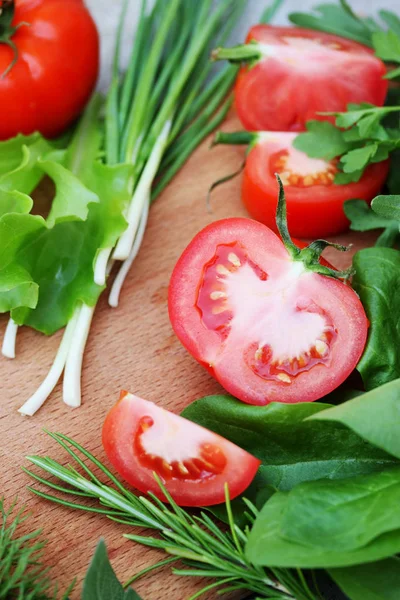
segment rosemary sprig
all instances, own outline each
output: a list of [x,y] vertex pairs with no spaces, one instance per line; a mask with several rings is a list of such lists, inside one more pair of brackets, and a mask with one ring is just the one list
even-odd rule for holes
[[0,600],[18,599],[31,600],[48,600],[56,597],[56,590],[51,591],[52,587],[49,577],[49,569],[44,567],[42,561],[42,552],[46,542],[39,540],[40,529],[24,535],[19,535],[19,528],[28,517],[21,511],[15,512],[15,502],[6,510],[4,500],[0,498]]
[[[140,544],[161,550],[182,562],[186,568],[172,569],[176,575],[188,577],[207,577],[215,580],[188,599],[194,600],[211,589],[219,588],[218,594],[234,590],[246,590],[255,594],[260,598],[273,598],[277,600],[315,600],[315,596],[308,586],[302,573],[279,569],[266,569],[254,566],[246,559],[244,551],[249,529],[242,530],[234,523],[230,506],[229,493],[226,488],[226,501],[229,518],[229,531],[222,531],[204,511],[194,515],[177,505],[156,475],[155,476],[169,506],[150,493],[149,497],[137,496],[125,488],[107,468],[89,452],[74,440],[62,434],[47,432],[69,455],[74,464],[65,466],[48,457],[29,456],[27,460],[55,479],[48,479],[28,469],[23,469],[29,476],[47,487],[47,492],[33,487],[28,488],[35,494],[47,500],[75,509],[100,513],[117,522],[129,526],[150,528],[158,535],[150,536],[127,533],[125,537]],[[247,501],[250,512],[257,515],[257,509]],[[142,572],[130,579],[129,583],[146,573]],[[92,500],[92,503],[82,503],[82,497]],[[52,495],[52,489],[62,494]],[[166,564],[164,560],[157,565]]]

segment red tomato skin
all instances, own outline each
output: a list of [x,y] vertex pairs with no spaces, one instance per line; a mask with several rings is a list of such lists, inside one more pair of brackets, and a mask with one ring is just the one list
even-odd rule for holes
[[[146,414],[149,407],[159,413],[161,419],[163,413],[168,412],[145,400],[122,391],[118,402],[112,407],[105,420],[102,432],[102,443],[107,456],[119,475],[135,488],[143,493],[153,492],[162,501],[166,501],[154,477],[152,470],[144,467],[140,464],[134,450],[133,443],[137,430],[138,420]],[[166,488],[178,505],[194,507],[203,506],[209,506],[225,502],[225,482],[228,483],[230,498],[232,499],[244,492],[254,478],[261,463],[258,459],[224,438],[212,432],[181,417],[176,416],[183,423],[187,423],[212,436],[227,458],[227,465],[222,473],[209,480],[187,480],[171,479],[163,482]]]
[[278,27],[267,25],[256,25],[250,29],[246,42],[254,40],[264,43],[280,44],[279,40],[287,36],[293,38],[319,39],[326,43],[340,44],[348,54],[350,59],[346,65],[331,65],[323,72],[319,74],[308,72],[306,68],[300,72],[283,61],[272,58],[263,59],[254,66],[242,68],[235,84],[235,104],[238,115],[245,128],[251,131],[301,131],[305,129],[305,123],[312,119],[334,121],[334,117],[322,116],[317,112],[341,112],[346,110],[348,103],[368,102],[381,107],[384,103],[388,88],[388,81],[382,78],[386,72],[385,64],[374,55],[373,51],[355,42],[330,34],[295,27]]
[[[285,186],[288,227],[292,236],[302,238],[314,238],[332,236],[348,230],[350,223],[345,215],[343,208],[345,201],[352,199],[362,199],[370,203],[375,196],[379,193],[388,176],[390,161],[386,160],[380,163],[371,164],[366,170],[359,182],[352,183],[345,185],[314,185],[309,187]],[[250,152],[247,158],[242,181],[242,200],[251,217],[277,231],[275,218],[277,205],[277,187],[275,174],[270,172],[269,161],[271,153],[268,142],[264,142],[256,145]]]
[[337,318],[338,338],[332,358],[333,369],[328,373],[317,366],[308,373],[300,373],[288,388],[272,381],[266,382],[248,372],[241,353],[243,347],[229,354],[221,362],[213,363],[221,348],[220,338],[216,332],[206,329],[196,308],[197,294],[202,278],[203,266],[213,255],[216,245],[221,243],[228,244],[238,239],[247,249],[251,248],[251,259],[263,268],[267,251],[270,257],[270,265],[276,264],[278,269],[281,261],[291,261],[286,249],[276,234],[266,226],[250,219],[240,218],[229,218],[214,222],[199,232],[183,252],[175,267],[170,280],[168,303],[170,320],[177,337],[193,357],[231,394],[245,403],[256,405],[264,405],[274,402],[290,403],[311,402],[320,399],[343,383],[355,368],[364,350],[367,338],[368,321],[360,299],[351,287],[338,280],[309,272],[306,288],[326,310]]
[[[6,77],[0,80],[0,113],[8,116],[0,120],[0,139],[7,139],[19,133],[29,134],[37,130],[46,137],[54,137],[60,134],[79,116],[93,91],[97,78],[99,66],[99,40],[96,26],[82,0],[16,0],[16,6],[13,27],[24,20],[30,26],[21,26],[12,38],[17,47],[19,55],[18,60]],[[12,50],[4,44],[0,44],[0,74],[6,70],[13,58]]]

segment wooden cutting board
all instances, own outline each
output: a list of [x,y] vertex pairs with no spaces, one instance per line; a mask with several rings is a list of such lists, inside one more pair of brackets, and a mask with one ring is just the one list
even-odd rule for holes
[[[10,501],[17,495],[19,505],[26,505],[34,516],[28,522],[30,528],[41,527],[48,542],[45,556],[53,577],[64,590],[76,575],[79,582],[70,598],[79,599],[82,579],[99,538],[104,536],[112,563],[122,581],[163,557],[159,553],[135,544],[121,537],[128,527],[111,522],[100,516],[72,511],[37,498],[26,489],[29,479],[21,470],[22,465],[27,466],[26,454],[48,455],[64,462],[65,456],[61,450],[42,430],[46,428],[72,436],[101,460],[106,460],[101,444],[101,429],[106,413],[115,402],[121,389],[126,389],[178,413],[190,402],[205,395],[221,392],[222,388],[182,347],[172,331],[167,312],[167,291],[170,274],[181,252],[199,230],[214,220],[231,216],[246,216],[240,197],[240,177],[220,187],[213,194],[211,215],[206,208],[206,193],[214,181],[236,170],[243,159],[244,148],[226,146],[209,149],[210,138],[195,153],[151,209],[149,223],[141,250],[127,280],[117,310],[107,306],[107,292],[101,297],[94,318],[85,356],[83,372],[83,406],[72,410],[62,403],[60,384],[36,417],[23,417],[16,411],[36,389],[48,372],[60,340],[60,332],[49,338],[25,328],[19,330],[16,360],[0,359],[1,404],[0,409],[0,494]],[[149,575],[137,583],[136,588],[145,600],[157,600],[167,595],[175,600],[186,600],[200,585],[192,579],[173,576],[167,568]],[[353,251],[363,246],[373,244],[373,235],[346,234],[336,238],[339,243],[354,243]],[[352,256],[330,251],[326,254],[337,267],[342,268],[349,265]],[[241,128],[237,120],[232,116],[223,126],[229,131]],[[7,318],[0,317],[0,332],[4,331]],[[207,598],[217,598],[215,592]]]

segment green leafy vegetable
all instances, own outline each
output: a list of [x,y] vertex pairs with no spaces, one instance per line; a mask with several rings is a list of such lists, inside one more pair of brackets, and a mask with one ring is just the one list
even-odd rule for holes
[[292,145],[299,150],[304,152],[309,156],[313,158],[322,158],[326,160],[331,160],[345,153],[351,148],[351,144],[345,140],[343,132],[330,122],[325,121],[311,120],[306,123],[307,132],[297,136]]
[[[392,30],[385,32],[381,31],[373,33],[372,40],[376,55],[383,60],[398,63],[400,63],[400,34]],[[400,75],[400,68],[399,68],[389,72],[386,76],[388,79],[392,79]]]
[[[281,533],[281,528],[289,505],[291,492],[277,492],[264,506],[256,520],[250,533],[246,547],[246,555],[249,560],[256,565],[272,565],[276,567],[319,568],[348,566],[372,562],[386,558],[400,552],[400,530],[395,530],[381,535],[365,546],[352,550],[332,550],[321,545],[313,546],[298,543],[294,540],[285,538]],[[360,514],[355,511],[346,527],[351,529],[354,523],[358,521]],[[306,485],[311,486],[316,485],[320,486],[322,482],[311,482],[300,486]],[[352,487],[356,488],[352,480],[343,480],[340,485],[348,481]],[[314,506],[315,511],[320,511],[319,500]],[[326,481],[326,485],[339,483]],[[311,528],[314,518],[312,514],[310,524]],[[302,519],[302,515],[298,513],[297,518]]]
[[376,107],[365,103],[360,105],[349,104],[347,112],[337,113],[322,113],[336,116],[335,125],[322,121],[308,121],[307,126],[307,132],[299,134],[294,140],[293,145],[313,158],[319,158],[330,160],[336,157],[340,157],[339,167],[341,171],[336,174],[335,183],[340,185],[358,181],[369,164],[386,160],[390,154],[400,147],[400,130],[383,127],[382,122],[388,115],[400,112],[400,106]]
[[392,455],[400,459],[400,441],[398,430],[400,419],[400,380],[397,379],[335,407],[324,410],[308,418],[312,420],[323,420],[339,422],[356,432],[359,436]]
[[[370,17],[362,17],[356,14],[351,8],[349,3],[344,0],[340,0],[340,2],[333,4],[323,3],[313,8],[311,13],[296,12],[289,15],[289,19],[297,26],[323,31],[351,39],[367,46],[374,47],[373,36],[376,31],[387,31],[377,20]],[[395,34],[400,36],[399,18],[395,13],[385,10],[380,10],[379,16],[385,25],[392,29]]]
[[125,590],[117,578],[108,558],[106,547],[104,541],[100,540],[98,544],[84,581],[81,600],[141,600],[138,594],[132,589]]
[[382,217],[393,220],[396,220],[400,226],[400,195],[382,195],[375,198],[372,203],[372,207],[375,213]]
[[400,529],[400,515],[398,508],[400,493],[400,468],[395,468],[376,473],[358,476],[350,479],[334,481],[321,480],[299,484],[289,493],[288,502],[280,527],[280,533],[284,538],[306,546],[324,548],[330,551],[352,551],[365,546],[383,533]]
[[261,460],[260,475],[265,482],[281,490],[290,490],[300,482],[323,478],[337,479],[354,476],[363,473],[370,473],[395,464],[389,455],[379,451],[342,427],[329,427],[305,420],[330,406],[319,403],[307,403],[289,404],[273,403],[266,406],[250,406],[226,395],[204,397],[194,402],[183,410],[182,416],[218,433],[249,452]]
[[345,568],[329,569],[328,573],[350,600],[398,600],[400,587],[400,559],[396,557],[392,557],[387,559],[372,563]]
[[367,344],[363,355],[357,367],[363,379],[365,387],[369,390],[400,377],[400,355],[398,351],[400,340],[400,318],[398,302],[400,286],[400,252],[390,248],[375,248],[364,249],[356,253],[353,260],[355,272],[353,279],[353,287],[360,297],[370,322],[370,326]]
[[399,238],[400,230],[400,223],[395,220],[380,216],[362,200],[350,200],[344,203],[344,211],[347,217],[351,221],[350,228],[354,231],[369,231],[377,229],[382,229],[384,230],[378,238],[375,244],[378,247],[391,247],[395,245]]

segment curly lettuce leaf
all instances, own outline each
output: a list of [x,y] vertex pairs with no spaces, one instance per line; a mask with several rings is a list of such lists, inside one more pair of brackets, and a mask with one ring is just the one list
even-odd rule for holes
[[93,265],[99,249],[113,244],[127,226],[123,215],[129,196],[129,180],[131,176],[131,168],[128,164],[110,167],[94,162],[90,173],[90,189],[69,171],[60,165],[50,164],[45,165],[47,173],[53,175],[57,191],[45,228],[30,238],[19,251],[18,260],[39,286],[39,298],[35,308],[20,307],[12,310],[12,317],[16,323],[27,325],[46,334],[50,335],[67,324],[78,304],[82,302],[90,306],[95,305],[103,287],[94,283]]

